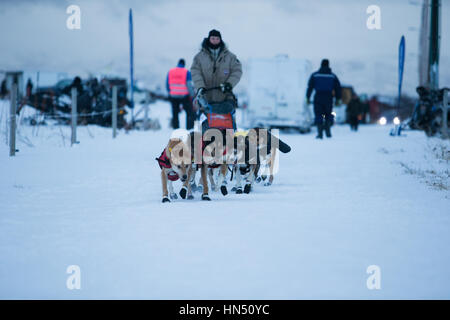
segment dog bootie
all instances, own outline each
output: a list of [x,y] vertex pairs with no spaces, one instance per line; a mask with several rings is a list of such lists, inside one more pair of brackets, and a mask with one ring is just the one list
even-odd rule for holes
[[220,188],[221,192],[225,197],[228,193],[226,185],[222,185]]
[[171,202],[169,198],[166,196],[164,196],[162,200],[162,203]]
[[207,201],[211,201],[211,200],[208,195],[209,194],[203,194],[202,196],[202,200]]
[[192,195],[188,195],[187,199],[189,200],[193,200],[194,198],[195,197],[191,194]]
[[182,199],[186,199],[187,192],[187,188],[186,187],[182,187],[182,189],[180,191],[180,195]]
[[243,192],[241,187],[237,188],[236,189],[236,194],[242,194]]
[[246,184],[244,188],[244,193],[249,194],[251,190],[251,184]]

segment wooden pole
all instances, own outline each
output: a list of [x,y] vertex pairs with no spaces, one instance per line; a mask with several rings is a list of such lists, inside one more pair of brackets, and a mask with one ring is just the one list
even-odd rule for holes
[[117,101],[118,103],[117,98],[118,94],[117,93],[117,86],[113,86],[112,89],[112,122],[113,134],[113,138],[116,138],[117,134]]
[[149,114],[150,96],[150,92],[148,91],[146,91],[146,100],[144,112],[144,130],[148,130],[149,128]]
[[16,148],[16,117],[17,95],[17,84],[13,83],[11,90],[10,99],[10,140],[9,138],[10,146],[10,156],[15,156]]
[[71,136],[71,146],[77,143],[76,131],[77,129],[77,89],[74,87],[72,87],[71,92],[72,99],[71,122],[72,133]]

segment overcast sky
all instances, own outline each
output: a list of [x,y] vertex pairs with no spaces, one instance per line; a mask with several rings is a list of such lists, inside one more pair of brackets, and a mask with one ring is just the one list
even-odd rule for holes
[[[245,65],[251,57],[271,57],[279,53],[285,53],[292,57],[310,59],[315,70],[323,57],[329,58],[334,72],[341,78],[341,82],[354,86],[357,92],[394,94],[397,89],[398,44],[402,34],[406,36],[405,91],[413,95],[417,84],[417,60],[421,7],[421,0],[324,0],[312,1],[269,0],[247,1],[155,0],[151,1],[85,0],[78,1],[50,0],[0,0],[0,70],[53,71],[65,71],[71,74],[109,73],[127,76],[129,56],[128,29],[128,9],[133,8],[135,36],[135,61],[136,77],[153,86],[163,83],[167,71],[181,57],[185,58],[189,67],[193,57],[198,51],[202,40],[213,27],[220,30],[224,40]],[[449,34],[450,0],[443,0],[440,84],[450,86],[450,41]],[[366,10],[371,3],[381,7],[381,30],[368,30],[366,26],[367,15]],[[71,3],[81,7],[81,30],[69,30],[66,26],[67,15],[66,10]],[[245,88],[245,77],[241,85]]]

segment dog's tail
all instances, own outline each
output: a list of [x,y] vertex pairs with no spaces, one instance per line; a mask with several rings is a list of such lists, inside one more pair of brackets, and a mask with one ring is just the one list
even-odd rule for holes
[[291,147],[280,139],[275,136],[271,134],[270,133],[272,141],[276,142],[278,139],[278,149],[283,153],[289,153],[291,151]]

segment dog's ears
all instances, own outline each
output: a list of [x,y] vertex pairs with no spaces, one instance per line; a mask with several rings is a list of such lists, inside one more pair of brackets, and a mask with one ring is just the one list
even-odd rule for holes
[[[166,148],[166,153],[167,157],[173,161],[178,163],[179,162],[186,164],[191,163],[191,158],[189,146],[184,143],[181,139],[170,139],[168,145]],[[173,155],[176,157],[172,157],[172,152],[176,152]]]
[[166,148],[166,154],[169,159],[171,156],[172,149],[179,143],[182,141],[179,139],[170,139],[168,144]]

